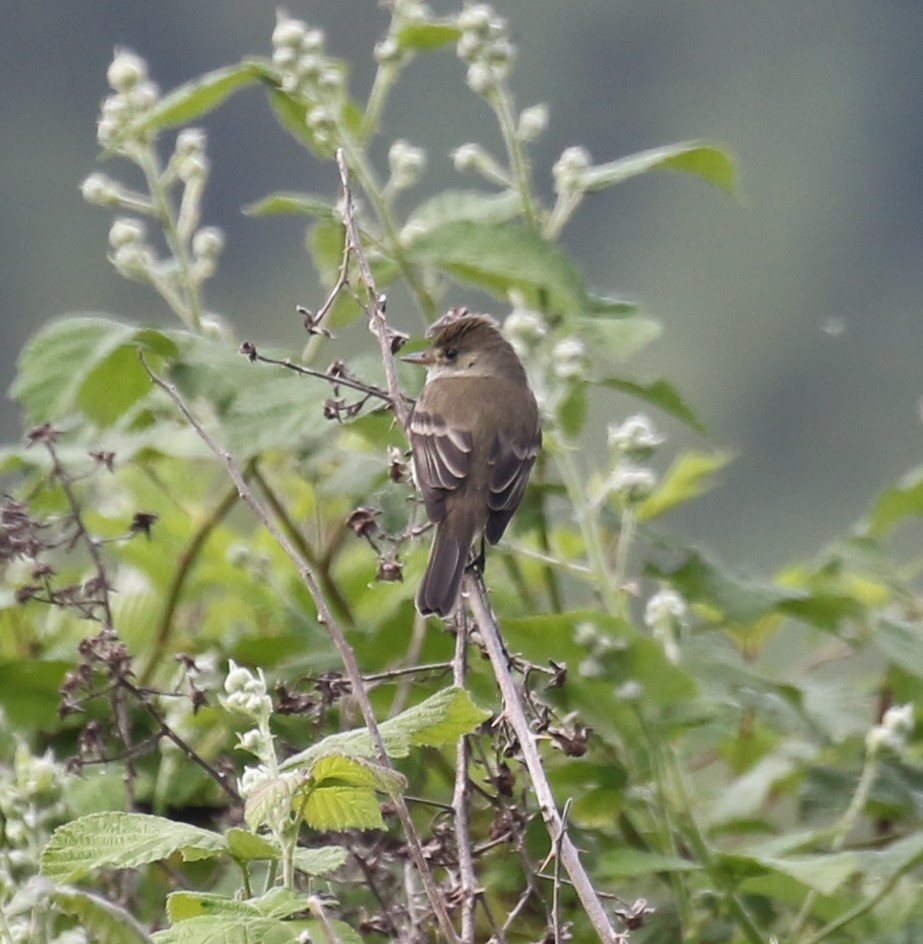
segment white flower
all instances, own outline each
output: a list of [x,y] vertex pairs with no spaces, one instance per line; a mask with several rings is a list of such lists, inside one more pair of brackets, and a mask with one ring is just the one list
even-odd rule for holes
[[648,417],[644,414],[635,414],[625,419],[621,425],[609,425],[607,439],[610,447],[621,453],[629,455],[647,454],[664,442],[664,437],[657,433]]
[[107,79],[111,87],[116,91],[122,93],[126,92],[148,79],[147,63],[142,58],[132,51],[127,49],[117,49],[112,62],[107,71]]

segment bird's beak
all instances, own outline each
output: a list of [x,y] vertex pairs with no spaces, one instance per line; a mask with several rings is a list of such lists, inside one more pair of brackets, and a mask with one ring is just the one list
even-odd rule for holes
[[404,362],[416,365],[427,366],[432,363],[432,354],[428,348],[418,352],[405,355],[399,358]]

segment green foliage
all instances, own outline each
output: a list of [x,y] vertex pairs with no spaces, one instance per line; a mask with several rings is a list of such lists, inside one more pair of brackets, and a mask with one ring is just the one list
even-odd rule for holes
[[[362,251],[380,291],[398,287],[429,320],[454,282],[491,295],[541,402],[546,446],[505,546],[492,550],[486,580],[551,785],[596,886],[620,899],[619,924],[635,942],[890,941],[923,924],[917,886],[923,769],[912,721],[923,677],[917,561],[900,556],[900,532],[923,508],[919,469],[881,494],[851,534],[770,576],[754,577],[667,533],[670,512],[712,487],[731,453],[694,446],[666,460],[662,437],[644,414],[601,427],[611,391],[702,432],[705,423],[668,378],[631,377],[632,361],[662,330],[634,304],[593,288],[557,239],[587,195],[652,170],[684,171],[736,195],[733,161],[713,144],[679,143],[595,165],[582,148],[567,148],[552,169],[552,187],[534,183],[529,148],[545,122],[540,106],[518,114],[506,80],[512,59],[505,23],[479,4],[440,19],[395,2],[367,102],[349,96],[346,64],[326,54],[323,35],[279,13],[272,58],[249,58],[156,96],[137,57],[118,52],[99,133],[104,150],[141,170],[145,193],[97,179],[84,194],[133,217],[113,224],[110,258],[121,273],[158,291],[179,328],[138,327],[119,315],[71,313],[42,327],[21,352],[12,395],[26,416],[26,445],[0,454],[11,487],[0,517],[0,711],[0,938],[33,926],[45,941],[76,929],[101,942],[364,940],[399,936],[413,918],[421,937],[438,933],[420,901],[407,902],[406,838],[392,808],[407,801],[446,900],[458,905],[454,746],[464,736],[472,750],[469,843],[475,851],[479,938],[515,916],[508,940],[548,936],[554,854],[489,667],[472,654],[463,685],[450,684],[456,639],[414,616],[412,597],[425,555],[401,431],[393,420],[377,345],[347,362],[329,327],[351,331],[368,295],[356,254]],[[235,346],[202,301],[222,240],[200,221],[207,166],[203,134],[184,129],[166,160],[164,132],[210,112],[246,86],[261,86],[282,126],[322,161],[341,153],[357,203],[360,247],[346,246],[341,194],[274,193],[246,208],[252,215],[301,214],[310,222],[308,252],[332,294],[305,316],[311,335],[302,355]],[[480,186],[396,200],[418,183],[425,153],[395,141],[383,171],[376,160],[381,112],[414,55],[449,55],[451,45],[468,67],[468,85],[496,115],[503,156],[469,143],[455,151],[456,167],[480,175]],[[300,566],[309,569],[361,667],[391,766],[380,757]],[[179,410],[171,391],[232,461],[303,562],[296,565],[244,507],[223,463]],[[569,885],[558,885],[559,915],[581,941],[593,932]],[[68,777],[41,744],[74,761],[84,780]],[[169,256],[160,258],[142,223],[161,227]]]

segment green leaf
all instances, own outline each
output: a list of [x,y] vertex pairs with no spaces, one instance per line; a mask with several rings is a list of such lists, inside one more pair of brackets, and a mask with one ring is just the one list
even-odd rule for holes
[[689,451],[678,457],[655,490],[637,506],[637,513],[640,520],[649,520],[676,506],[700,495],[713,486],[711,479],[715,472],[721,469],[733,459],[733,453],[726,451],[707,452]]
[[59,688],[66,672],[73,668],[73,662],[32,660],[27,659],[0,663],[0,702],[6,721],[12,729],[22,732],[53,728],[58,719],[57,707],[60,699]]
[[881,618],[876,622],[873,638],[875,644],[892,664],[919,678],[923,678],[923,637],[918,623],[905,622],[894,618]]
[[569,390],[557,409],[557,418],[563,432],[572,439],[577,438],[583,429],[588,411],[588,400],[586,384],[576,383]]
[[179,349],[175,338],[162,332],[119,323],[104,316],[88,314],[68,316],[45,327],[27,344],[19,358],[17,376],[9,394],[24,406],[28,423],[54,422],[64,419],[78,409],[101,426],[110,423],[151,390],[151,383],[137,356],[139,349],[158,357],[175,358]]
[[[394,758],[407,756],[412,746],[441,746],[452,743],[459,737],[472,732],[490,713],[475,706],[466,690],[458,687],[452,687],[436,693],[419,704],[380,724],[379,730],[389,755]],[[284,770],[311,765],[317,758],[332,753],[338,753],[358,757],[374,757],[375,753],[367,729],[357,729],[329,736],[310,748],[289,758],[281,765]]]
[[592,293],[588,294],[586,312],[595,316],[608,315],[627,317],[637,312],[637,304],[622,298]]
[[88,815],[59,827],[51,837],[41,855],[40,868],[45,876],[63,881],[73,881],[99,868],[133,868],[166,858],[179,851],[186,860],[202,858],[227,850],[225,840],[220,835],[200,828],[159,817],[133,813],[103,812]]
[[327,876],[343,865],[347,859],[347,852],[345,848],[338,846],[324,846],[315,848],[306,848],[300,847],[295,850],[294,859],[295,868],[305,874],[312,876]]
[[51,893],[51,900],[59,910],[78,919],[80,927],[95,944],[145,944],[152,940],[139,923],[125,910],[120,906],[81,889],[60,886],[53,889]]
[[705,433],[706,428],[671,383],[662,378],[647,384],[611,377],[598,382],[604,386],[622,391],[658,407],[668,414],[673,416],[698,432]]
[[607,851],[601,855],[596,871],[600,877],[611,880],[628,876],[633,877],[654,874],[697,870],[701,867],[693,862],[678,856],[666,855],[633,848],[624,847]]
[[458,190],[444,191],[417,207],[410,215],[404,229],[408,240],[412,241],[424,233],[453,222],[468,221],[479,223],[505,223],[522,213],[522,202],[519,194],[513,191],[498,193]]
[[906,519],[923,516],[923,468],[918,468],[904,476],[898,484],[883,491],[873,506],[865,528],[871,537],[884,538],[891,529]]
[[308,909],[309,903],[307,895],[277,886],[261,897],[244,900],[231,899],[223,895],[212,893],[187,892],[183,891],[170,894],[167,899],[167,915],[173,924],[203,916],[260,917],[281,920]]
[[378,800],[374,791],[366,788],[336,785],[318,787],[307,792],[299,804],[298,809],[307,824],[317,830],[380,829],[384,827]]
[[[285,922],[256,915],[212,915],[195,917],[179,922],[175,927],[153,933],[152,940],[158,944],[258,944],[297,944],[303,931],[313,930],[310,940],[324,940],[322,929],[317,921],[299,921]],[[313,934],[321,934],[321,938],[315,938]]]
[[729,864],[735,861],[739,864],[751,863],[761,869],[776,872],[794,879],[803,885],[814,890],[821,895],[830,895],[837,891],[858,869],[859,861],[855,853],[849,852],[773,858],[764,856],[748,856],[744,854],[727,855],[720,857],[724,863]]
[[623,362],[628,360],[653,341],[657,339],[662,332],[662,325],[653,319],[637,315],[629,318],[610,319],[582,317],[575,320],[576,331],[585,343],[591,359],[598,369],[608,372],[614,362]]
[[512,288],[524,293],[527,304],[565,314],[578,314],[585,310],[587,296],[581,275],[567,256],[532,230],[520,225],[457,220],[427,231],[412,239],[407,248],[408,257],[415,263],[434,266],[462,283],[476,285],[504,299]]
[[654,566],[650,568],[652,574],[668,581],[690,601],[717,607],[730,621],[740,623],[751,623],[773,611],[783,602],[804,596],[804,594],[746,578],[734,573],[731,569],[707,557],[703,552],[690,550],[686,553],[685,560],[673,570],[664,569]]
[[258,201],[244,206],[243,211],[246,215],[259,216],[282,214],[302,214],[342,225],[342,219],[336,208],[323,199],[312,194],[291,192],[277,192],[270,194]]
[[582,177],[584,188],[589,192],[601,190],[654,169],[676,170],[694,174],[733,195],[737,192],[736,174],[733,162],[729,155],[720,148],[695,142],[685,142],[640,152],[609,163],[592,166],[585,171]]
[[126,138],[141,132],[184,124],[215,108],[234,92],[243,87],[252,84],[264,74],[265,67],[256,60],[245,61],[238,64],[218,69],[177,87],[162,98],[136,122],[128,127],[121,137]]
[[454,20],[429,20],[425,21],[406,23],[399,28],[396,33],[397,42],[401,48],[425,51],[433,50],[457,41],[461,35],[461,30]]
[[248,830],[237,827],[232,827],[225,834],[229,852],[236,860],[243,862],[258,860],[272,860],[280,858],[282,852],[278,846],[264,837]]

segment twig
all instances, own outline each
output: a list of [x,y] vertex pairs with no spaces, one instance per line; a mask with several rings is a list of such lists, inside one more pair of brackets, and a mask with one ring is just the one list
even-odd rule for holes
[[[143,354],[139,354],[142,364],[153,382],[167,394],[196,432],[223,465],[236,486],[241,497],[296,567],[318,610],[318,617],[337,649],[352,686],[352,692],[361,710],[379,761],[385,767],[393,769],[380,733],[373,709],[363,686],[361,674],[354,653],[335,618],[312,568],[274,521],[268,510],[262,505],[248,485],[236,463],[199,422],[175,386],[156,375],[145,361]],[[394,807],[400,819],[410,853],[444,938],[451,944],[460,944],[426,859],[409,811],[400,794],[396,793],[393,798]]]
[[517,690],[508,666],[506,653],[487,599],[486,589],[481,579],[468,572],[464,579],[473,613],[501,691],[505,716],[516,734],[540,810],[553,843],[559,843],[559,855],[587,915],[601,941],[610,944],[623,940],[613,927],[590,879],[582,865],[576,848],[566,831],[557,807]]
[[[471,844],[469,771],[470,749],[467,738],[463,736],[458,739],[456,751],[455,785],[453,795],[454,820],[461,898],[460,938],[463,944],[475,944],[475,927],[474,916],[477,889]],[[468,635],[464,608],[458,608],[456,623],[456,646],[453,673],[454,686],[465,688],[467,681],[467,649]]]
[[395,414],[402,429],[406,431],[409,421],[409,409],[399,386],[394,358],[395,349],[392,345],[402,336],[390,329],[385,316],[384,297],[378,294],[372,273],[361,247],[361,242],[349,180],[349,173],[342,147],[335,153],[343,191],[343,219],[349,251],[354,253],[361,281],[369,294],[369,301],[364,307],[369,319],[369,328],[378,340],[386,375],[388,392]]

